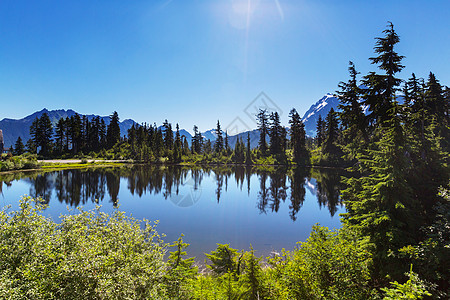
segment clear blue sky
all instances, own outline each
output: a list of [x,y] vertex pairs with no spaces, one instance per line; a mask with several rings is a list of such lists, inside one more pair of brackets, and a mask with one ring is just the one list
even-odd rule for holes
[[407,66],[399,77],[406,78],[413,72],[423,78],[432,70],[443,84],[450,85],[450,1],[410,1],[230,0],[203,1],[199,0],[105,1],[29,1],[1,0],[0,5],[0,118],[21,118],[45,107],[49,109],[75,109],[78,113],[108,115],[116,109],[121,119],[131,118],[139,122],[163,123],[164,118],[189,130],[196,123],[202,131],[213,128],[218,118],[224,127],[238,116],[252,127],[243,110],[263,90],[283,111],[282,120],[286,125],[288,112],[293,106],[303,115],[310,105],[328,92],[335,92],[338,82],[347,80],[347,64],[351,59],[362,74],[377,69],[368,62],[368,57],[373,56],[374,37],[380,36],[388,21],[392,21],[401,39],[397,51],[406,57],[403,63]]

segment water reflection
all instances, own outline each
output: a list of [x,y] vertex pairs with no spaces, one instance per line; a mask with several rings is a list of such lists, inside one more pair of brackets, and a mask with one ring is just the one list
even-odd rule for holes
[[91,202],[110,201],[115,208],[118,204],[118,197],[121,186],[121,179],[125,183],[130,194],[142,197],[147,194],[162,195],[165,200],[170,199],[176,206],[185,207],[195,205],[201,196],[203,178],[213,178],[216,185],[215,192],[215,200],[219,205],[223,195],[227,192],[229,183],[234,182],[241,191],[246,190],[250,196],[251,180],[259,180],[256,207],[261,214],[277,213],[282,205],[288,205],[290,219],[295,222],[304,203],[307,188],[316,196],[319,206],[327,208],[332,217],[342,204],[338,193],[342,187],[341,175],[338,171],[298,168],[289,169],[281,168],[262,169],[246,167],[191,168],[175,166],[160,167],[150,166],[135,166],[122,168],[107,168],[83,170],[65,170],[53,172],[42,173],[7,175],[0,177],[0,194],[2,194],[3,182],[7,185],[11,185],[13,181],[25,176],[25,180],[29,185],[29,195],[33,197],[41,197],[45,203],[49,203],[52,196],[60,202],[67,205],[76,207]]

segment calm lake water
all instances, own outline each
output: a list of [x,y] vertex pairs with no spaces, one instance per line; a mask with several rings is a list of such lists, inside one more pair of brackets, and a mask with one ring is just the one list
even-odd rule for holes
[[67,170],[51,172],[9,174],[0,176],[0,206],[12,205],[12,209],[18,208],[18,201],[23,195],[40,196],[49,205],[43,213],[57,221],[60,214],[67,214],[67,207],[82,206],[86,209],[94,208],[96,198],[102,206],[101,211],[111,212],[118,207],[138,219],[160,220],[157,229],[160,234],[165,234],[165,242],[175,241],[183,232],[185,241],[191,244],[186,251],[191,256],[196,256],[199,261],[203,260],[205,252],[210,252],[216,248],[216,243],[228,243],[234,248],[248,250],[251,244],[258,255],[267,255],[272,251],[279,251],[283,248],[292,250],[298,241],[305,241],[315,223],[332,228],[340,228],[339,213],[346,212],[339,199],[340,179],[341,174],[334,170],[304,169],[289,169],[280,168],[264,170],[241,167],[193,168],[172,166],[168,167],[134,166],[121,168],[107,168],[83,170]]

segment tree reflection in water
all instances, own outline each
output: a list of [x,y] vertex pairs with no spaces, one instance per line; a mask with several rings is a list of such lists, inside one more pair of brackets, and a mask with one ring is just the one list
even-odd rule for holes
[[[259,169],[246,166],[193,168],[176,166],[137,166],[118,168],[106,168],[82,170],[65,170],[53,172],[28,174],[25,179],[30,185],[30,196],[43,198],[44,203],[48,203],[53,191],[60,202],[72,206],[83,205],[89,202],[104,201],[107,192],[109,201],[116,207],[119,202],[120,180],[126,180],[129,192],[140,197],[147,194],[162,195],[166,199],[180,195],[180,186],[188,185],[192,194],[200,190],[203,179],[209,177],[213,178],[216,184],[215,195],[218,204],[223,194],[227,192],[229,181],[233,180],[241,191],[246,186],[248,195],[250,195],[252,177],[259,179],[259,190],[257,196],[256,208],[263,214],[272,213],[277,213],[287,198],[289,202],[289,216],[295,222],[305,200],[306,192],[306,183],[316,196],[320,207],[327,207],[332,217],[342,204],[339,196],[342,185],[340,172],[335,170],[325,170],[302,168],[265,168]],[[4,182],[10,185],[12,181],[18,178],[0,178],[0,194]]]

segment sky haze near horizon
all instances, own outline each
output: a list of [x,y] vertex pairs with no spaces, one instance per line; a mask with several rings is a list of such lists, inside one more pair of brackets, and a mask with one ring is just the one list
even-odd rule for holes
[[339,82],[348,80],[348,60],[353,61],[361,75],[378,69],[367,60],[373,56],[374,38],[382,35],[388,21],[392,21],[401,40],[396,50],[407,58],[402,61],[406,67],[398,76],[405,79],[415,72],[418,77],[426,78],[431,70],[444,85],[450,85],[450,17],[450,1],[380,1],[244,0],[192,1],[170,0],[138,1],[15,1],[5,0],[0,2],[0,118],[19,119],[42,109],[72,109],[82,114],[109,115],[116,110],[122,120],[130,118],[136,121],[161,124],[166,119],[190,131],[195,123],[203,131],[214,128],[219,118],[223,129],[238,116],[252,128],[256,127],[243,110],[263,91],[282,111],[282,124],[287,124],[289,110],[294,107],[301,115],[326,93],[336,91]]

